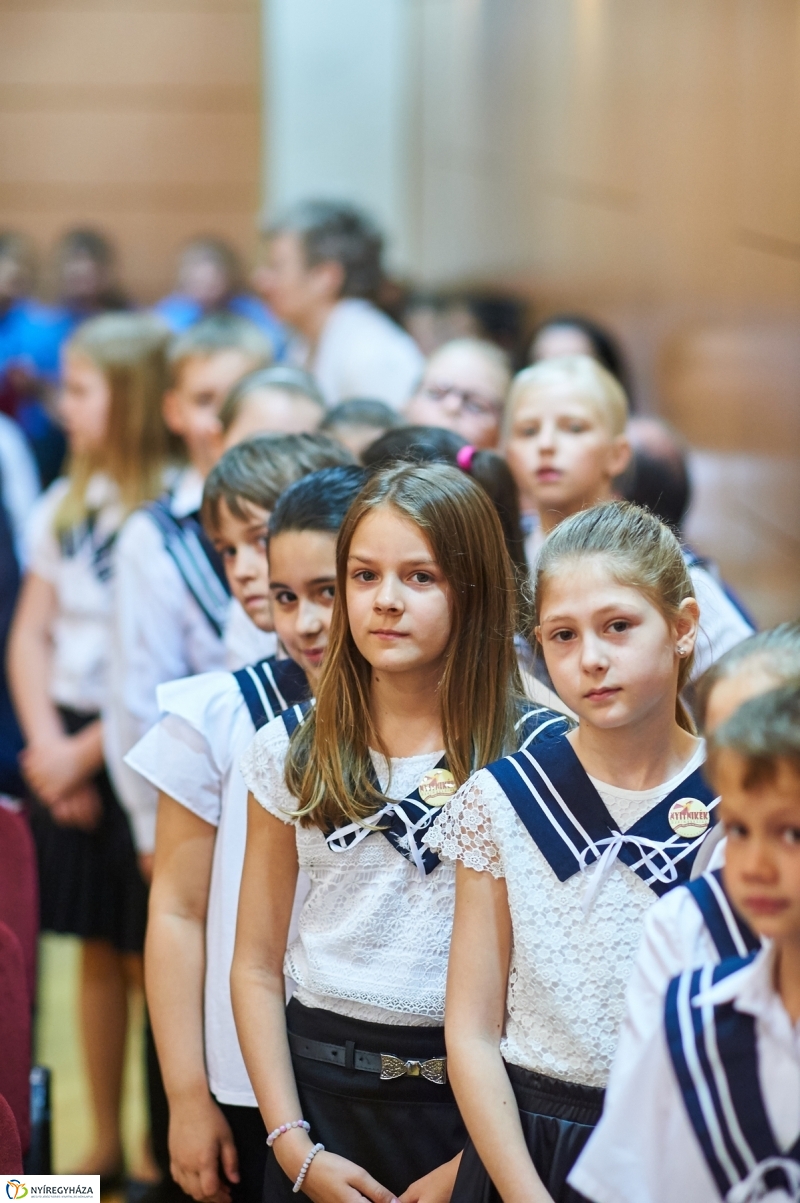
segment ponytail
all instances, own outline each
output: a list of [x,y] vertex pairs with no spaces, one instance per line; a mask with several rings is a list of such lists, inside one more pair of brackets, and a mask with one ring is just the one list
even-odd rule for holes
[[[544,543],[538,560],[535,581],[534,610],[536,626],[540,624],[542,595],[547,582],[562,561],[592,555],[606,558],[617,581],[645,595],[669,622],[675,619],[684,600],[695,596],[692,580],[675,534],[647,509],[627,502],[610,502],[575,514],[556,527]],[[696,731],[694,720],[681,698],[681,693],[689,681],[694,660],[694,651],[679,662],[675,715],[676,721],[681,728],[694,735]]]

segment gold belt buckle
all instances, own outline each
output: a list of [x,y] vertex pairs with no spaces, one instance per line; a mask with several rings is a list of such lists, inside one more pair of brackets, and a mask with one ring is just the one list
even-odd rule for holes
[[405,1076],[422,1077],[426,1080],[438,1085],[445,1085],[447,1081],[446,1058],[433,1058],[425,1061],[413,1060],[405,1060],[390,1054],[381,1054],[381,1069],[380,1080],[393,1080]]

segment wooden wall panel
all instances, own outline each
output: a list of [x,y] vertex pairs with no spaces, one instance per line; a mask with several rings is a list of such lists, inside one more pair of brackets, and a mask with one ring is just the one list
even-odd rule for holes
[[259,0],[29,0],[24,4],[8,0],[0,8],[0,223],[30,232],[43,252],[63,230],[74,224],[96,224],[118,242],[124,284],[142,301],[155,297],[171,285],[177,248],[193,234],[214,232],[231,239],[248,259],[253,252],[261,172],[260,121]]
[[668,416],[696,449],[697,499],[689,530],[705,552],[714,556],[763,622],[800,614],[800,205],[800,4],[795,0],[416,0],[413,5],[419,84],[413,187],[415,267],[432,284],[483,283],[520,292],[540,317],[559,309],[588,311],[615,328],[631,356],[640,408]]
[[618,301],[784,305],[800,308],[800,14],[796,0],[418,0],[413,4],[420,98],[416,130],[416,268],[432,283],[489,275],[537,293],[576,291]]

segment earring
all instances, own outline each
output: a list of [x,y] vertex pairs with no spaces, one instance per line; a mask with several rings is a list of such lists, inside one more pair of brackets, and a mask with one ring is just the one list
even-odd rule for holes
[[684,657],[687,653],[687,649],[681,645],[677,645],[676,649],[679,656]]

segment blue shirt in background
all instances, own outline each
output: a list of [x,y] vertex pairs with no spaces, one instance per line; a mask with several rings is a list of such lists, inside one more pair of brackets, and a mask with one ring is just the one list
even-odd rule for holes
[[0,374],[9,367],[18,366],[25,369],[31,374],[53,380],[58,377],[60,346],[82,319],[82,315],[76,315],[65,309],[51,307],[30,299],[19,299],[0,315]]
[[[249,320],[259,327],[272,343],[275,362],[283,359],[287,343],[287,337],[285,329],[265,304],[256,297],[249,294],[240,294],[231,298],[224,307],[226,311]],[[175,293],[160,300],[153,308],[153,312],[165,322],[174,333],[181,333],[207,314],[196,300],[186,295]]]

